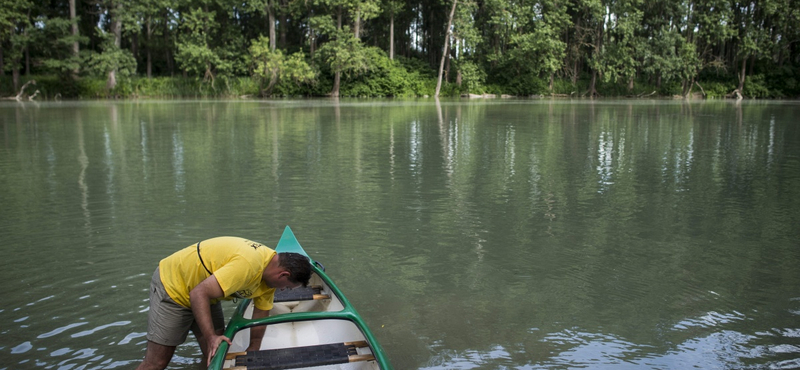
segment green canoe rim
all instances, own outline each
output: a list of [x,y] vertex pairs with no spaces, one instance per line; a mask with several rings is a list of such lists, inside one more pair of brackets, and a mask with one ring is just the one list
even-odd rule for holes
[[[393,370],[383,350],[362,318],[342,292],[318,264],[304,251],[295,237],[289,226],[287,226],[276,248],[278,252],[290,252],[299,253],[308,257],[311,262],[313,272],[317,274],[331,289],[332,293],[340,300],[344,308],[340,311],[330,312],[304,312],[280,314],[259,319],[248,319],[244,318],[245,311],[251,300],[246,298],[239,303],[223,335],[231,339],[241,330],[256,326],[289,322],[296,322],[329,319],[346,320],[354,323],[364,336],[381,370]],[[229,347],[228,342],[222,342],[219,347],[208,369],[213,370],[221,370],[224,363],[224,359]]]

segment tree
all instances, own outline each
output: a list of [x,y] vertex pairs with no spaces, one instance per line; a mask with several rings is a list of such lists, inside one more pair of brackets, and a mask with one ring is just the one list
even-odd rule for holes
[[[260,88],[262,96],[272,96],[273,89],[281,77],[287,78],[297,83],[312,83],[316,77],[316,73],[306,61],[305,56],[302,52],[298,52],[289,56],[284,56],[280,50],[272,50],[272,44],[270,39],[263,36],[254,41],[249,49],[253,64],[253,75],[260,80]],[[263,86],[264,81],[268,81],[267,88]]]
[[[350,73],[368,70],[367,59],[363,46],[356,32],[351,33],[343,24],[345,15],[351,15],[355,21],[364,17],[373,17],[378,13],[372,10],[377,8],[377,2],[373,0],[366,1],[352,0],[319,0],[319,5],[325,6],[329,11],[328,15],[314,16],[311,21],[312,27],[328,37],[329,41],[318,49],[322,59],[331,69],[334,75],[333,86],[330,95],[337,98],[339,94],[342,73]],[[354,29],[361,26],[354,25]]]
[[[80,55],[79,36],[80,35],[78,25],[77,13],[76,4],[76,0],[69,0],[69,12],[71,27],[71,34],[73,39],[72,48],[72,58],[78,59]],[[77,79],[79,71],[79,65],[72,69],[72,75],[73,79]]]
[[363,44],[352,33],[341,30],[333,35],[333,39],[322,46],[318,51],[322,59],[331,69],[334,74],[334,82],[331,93],[331,97],[339,97],[341,73],[348,75],[354,73],[364,72],[368,70],[368,65]]
[[404,5],[402,2],[394,0],[387,0],[384,4],[385,11],[388,13],[390,21],[389,24],[389,49],[388,54],[390,59],[393,60],[395,53],[395,38],[394,34],[395,26],[395,18],[396,14],[402,10]]
[[584,21],[582,28],[578,31],[583,34],[580,40],[588,49],[584,58],[585,58],[591,75],[588,89],[585,94],[592,96],[599,96],[596,87],[598,72],[602,71],[604,60],[604,43],[606,24],[606,5],[600,0],[578,0],[576,5],[579,9],[580,16]]
[[[9,45],[7,52],[3,57],[7,57],[11,60],[10,67],[12,71],[12,80],[15,92],[19,88],[20,68],[21,61],[24,49],[27,47],[30,37],[25,31],[31,27],[28,14],[28,10],[32,5],[29,0],[3,0],[0,4],[0,45],[4,44]],[[4,62],[3,67],[8,68]]]
[[609,7],[608,22],[606,28],[606,51],[602,54],[604,78],[607,80],[628,82],[628,90],[632,90],[639,63],[638,59],[642,56],[642,50],[644,46],[644,42],[638,35],[640,31],[644,15],[640,9],[641,0],[615,0]]
[[123,9],[122,0],[114,0],[109,2],[107,9],[107,13],[110,19],[110,35],[113,39],[113,44],[107,42],[104,53],[108,54],[103,58],[108,62],[104,64],[109,68],[106,86],[107,90],[112,90],[117,84],[116,78],[118,69],[124,55],[120,50],[122,34]]
[[103,75],[107,75],[106,89],[110,91],[116,87],[118,77],[128,77],[134,75],[136,70],[136,61],[130,51],[120,48],[117,42],[119,36],[97,29],[103,38],[101,44],[101,53],[96,52],[88,53],[83,62],[87,73],[98,76]]
[[453,0],[452,7],[449,16],[446,30],[446,34],[444,42],[444,49],[442,55],[441,62],[439,68],[438,78],[434,96],[438,97],[440,92],[445,61],[446,56],[449,54],[449,49],[450,29],[452,25],[455,12],[457,4],[457,0]]
[[[85,43],[89,38],[72,32],[73,25],[76,25],[78,19],[68,19],[59,17],[49,18],[42,17],[36,20],[44,27],[38,28],[35,36],[36,44],[41,45],[41,50],[42,64],[49,73],[54,73],[60,76],[68,75],[74,78],[78,77],[77,72],[80,72],[81,65],[86,63],[85,56],[80,53],[75,54],[75,44]],[[87,50],[85,54],[89,53]]]
[[183,15],[183,23],[181,27],[184,31],[181,35],[177,47],[176,60],[185,71],[196,75],[202,75],[204,80],[213,82],[214,78],[214,67],[220,65],[222,62],[221,58],[210,47],[209,40],[212,36],[211,33],[218,25],[215,20],[215,12],[197,8],[190,10]]
[[354,38],[361,39],[362,21],[371,20],[380,14],[380,5],[379,0],[354,0],[347,3],[350,17],[353,19],[353,26]]
[[519,23],[519,29],[514,31],[510,38],[510,47],[504,62],[509,68],[514,70],[518,76],[531,75],[535,76],[546,75],[550,81],[548,89],[552,91],[555,73],[563,68],[567,45],[560,37],[570,27],[570,21],[566,12],[566,7],[558,1],[544,1],[537,4],[518,6],[514,8],[514,15],[516,19],[531,20]]

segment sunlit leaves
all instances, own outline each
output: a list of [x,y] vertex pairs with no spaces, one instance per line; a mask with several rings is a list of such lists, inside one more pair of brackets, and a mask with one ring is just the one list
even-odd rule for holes
[[114,36],[100,31],[103,36],[103,53],[92,52],[85,56],[84,61],[85,68],[87,73],[99,76],[103,75],[111,71],[115,71],[121,76],[130,76],[134,74],[136,69],[136,62],[129,50],[124,50],[114,44]]
[[251,59],[253,64],[252,71],[254,77],[259,78],[263,82],[268,80],[269,84],[263,95],[271,95],[273,88],[280,78],[288,79],[297,83],[304,83],[309,84],[313,83],[317,76],[317,72],[307,63],[304,53],[298,52],[287,56],[280,50],[271,50],[268,37],[262,36],[252,43],[249,49]]
[[343,73],[347,75],[367,71],[369,67],[363,44],[349,32],[342,31],[338,31],[334,39],[326,43],[320,48],[319,53],[321,60],[326,64],[334,71]]

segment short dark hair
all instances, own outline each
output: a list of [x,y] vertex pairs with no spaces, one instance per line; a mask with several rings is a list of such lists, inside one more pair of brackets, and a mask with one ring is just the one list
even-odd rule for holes
[[295,283],[300,283],[303,287],[307,286],[311,275],[311,266],[309,258],[298,253],[285,252],[283,253],[279,253],[279,265],[290,273],[289,280]]

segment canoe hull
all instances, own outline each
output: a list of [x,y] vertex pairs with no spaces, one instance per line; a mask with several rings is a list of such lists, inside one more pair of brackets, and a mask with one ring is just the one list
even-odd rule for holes
[[[348,358],[334,360],[345,363],[317,365],[310,367],[279,367],[292,369],[335,370],[387,370],[392,369],[382,349],[361,317],[319,264],[309,258],[312,262],[313,273],[308,287],[315,287],[314,299],[305,299],[289,300],[278,293],[269,317],[260,319],[252,320],[252,302],[246,299],[239,304],[226,329],[226,336],[232,339],[232,345],[222,344],[209,369],[245,369],[241,365],[243,358],[235,359],[232,354],[244,352],[249,345],[250,327],[266,325],[259,353],[263,355],[342,344],[346,344],[348,349]],[[301,254],[308,256],[299,244],[288,225],[276,249],[279,252],[298,252],[298,247]],[[317,355],[305,354],[297,357],[309,358]]]

